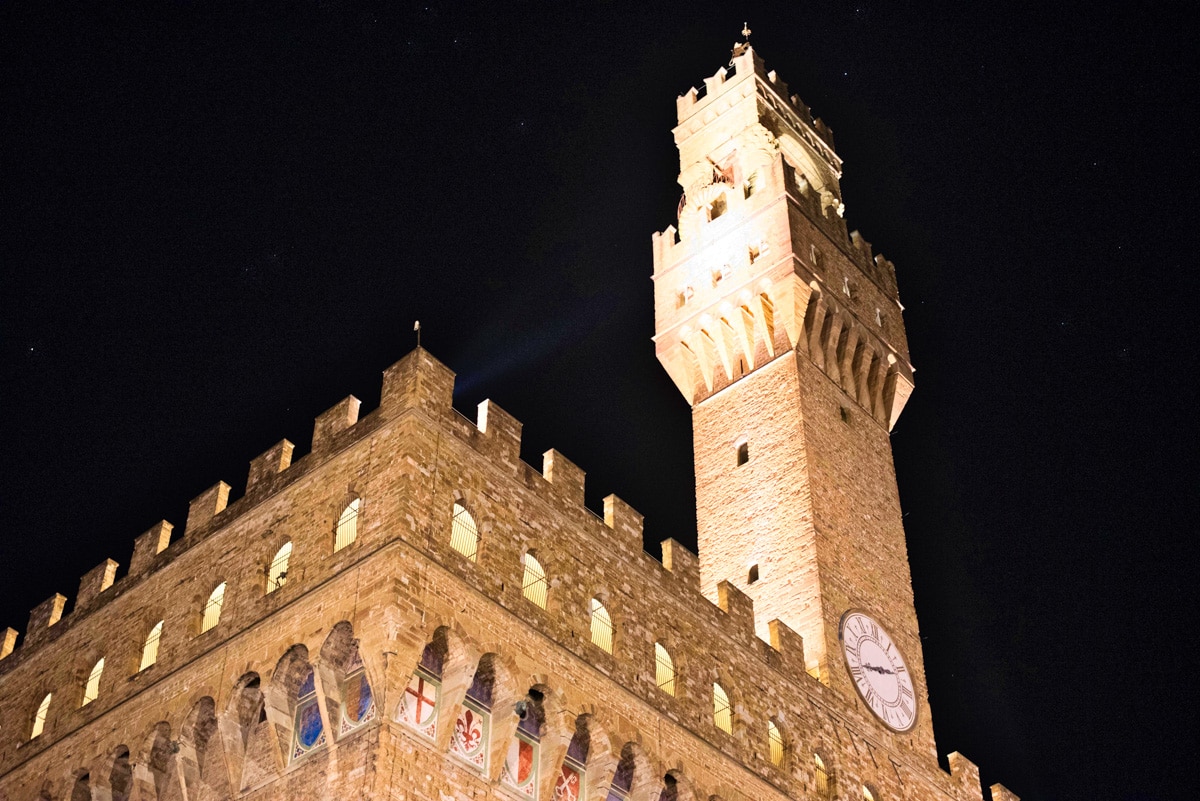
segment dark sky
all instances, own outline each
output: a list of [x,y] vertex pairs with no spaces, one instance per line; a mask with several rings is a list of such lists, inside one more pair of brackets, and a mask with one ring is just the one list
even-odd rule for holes
[[682,6],[382,4],[333,2],[287,4],[174,3],[147,12],[90,5],[48,12],[41,4],[0,10],[0,220],[0,378],[4,431],[0,501],[0,625],[24,629],[29,609],[56,591],[74,596],[79,576],[108,556],[127,564],[133,538],[164,516],[182,528],[188,500],[222,478],[241,490],[248,460],[285,436],[306,452],[314,416],[351,392],[373,408],[382,370],[413,347],[412,320],[422,320],[425,346],[458,373],[457,406],[466,411],[488,396],[525,423],[524,458],[555,446],[588,471],[589,504],[614,491],[646,515],[648,544],[670,536],[695,544],[689,408],[653,358],[650,234],[671,224],[678,196],[673,99],[724,64],[745,18],[758,52],[832,128],[845,166],[846,219],[896,263],[918,388],[892,434],[939,750],[960,750],[1025,799],[1168,799],[1195,785],[1184,769],[1196,753],[1196,421],[1197,85],[1194,37],[1184,15],[1143,4],[691,3]]

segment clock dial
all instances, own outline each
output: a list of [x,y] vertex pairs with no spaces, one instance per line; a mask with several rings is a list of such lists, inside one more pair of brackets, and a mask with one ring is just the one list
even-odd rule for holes
[[839,637],[847,670],[859,695],[875,715],[891,729],[898,732],[908,731],[915,725],[917,708],[912,679],[905,661],[898,647],[883,627],[868,615],[860,611],[850,610],[843,614],[839,627]]

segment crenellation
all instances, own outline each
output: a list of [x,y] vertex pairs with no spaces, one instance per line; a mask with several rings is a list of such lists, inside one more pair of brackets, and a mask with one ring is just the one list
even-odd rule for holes
[[421,410],[438,420],[451,413],[455,374],[423,349],[417,348],[384,371],[379,411],[388,414],[409,410]]
[[982,789],[979,770],[975,764],[959,752],[953,752],[947,755],[950,777],[959,789],[960,798],[982,801]]
[[1006,788],[1003,784],[995,783],[989,787],[991,797],[991,801],[1020,801],[1019,796]]
[[792,629],[779,619],[774,619],[768,622],[769,645],[777,653],[782,661],[784,669],[793,676],[799,676],[806,671],[803,637]]
[[0,635],[0,660],[8,656],[15,650],[18,632],[10,627],[6,627]]
[[189,509],[184,529],[185,536],[192,542],[212,522],[214,518],[227,508],[231,486],[223,481],[219,482],[195,497],[189,504]]
[[291,465],[294,446],[289,440],[283,439],[250,462],[246,486],[246,494],[249,495],[253,492],[269,492],[274,485],[273,480],[277,475],[287,470]]
[[755,637],[755,624],[754,601],[728,580],[724,580],[717,583],[717,605],[721,611],[729,615],[731,620],[730,629],[743,634],[746,638],[746,642],[752,642]]
[[51,628],[60,621],[67,599],[64,595],[56,593],[31,610],[24,641],[25,649],[42,641]]
[[585,501],[585,472],[555,449],[550,449],[543,453],[543,464],[542,475],[566,501],[574,505],[582,507]]
[[174,526],[166,520],[161,520],[148,530],[139,536],[135,540],[133,553],[131,557],[128,578],[138,577],[146,572],[157,556],[168,547]]
[[699,594],[700,586],[699,561],[697,556],[673,538],[669,538],[661,541],[662,566],[667,570],[685,587]]
[[476,425],[481,435],[477,440],[481,451],[487,453],[492,459],[494,463],[503,464],[513,473],[519,471],[522,423],[491,400],[484,400],[478,404],[477,420]]
[[315,418],[312,438],[311,453],[316,454],[323,454],[333,449],[335,441],[340,433],[355,426],[358,421],[361,402],[351,394]]
[[616,536],[615,544],[639,554],[643,552],[643,533],[644,517],[631,506],[614,494],[610,494],[603,499],[603,523],[614,532]]
[[111,559],[107,559],[89,571],[81,579],[75,605],[76,611],[82,612],[90,608],[94,600],[113,585],[119,564]]

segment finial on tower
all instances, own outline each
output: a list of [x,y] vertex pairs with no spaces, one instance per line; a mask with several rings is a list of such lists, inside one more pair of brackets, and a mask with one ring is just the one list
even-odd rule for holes
[[[749,48],[749,38],[752,32],[745,21],[741,33],[745,41],[735,43],[732,54],[734,59],[744,54]],[[734,65],[731,58],[730,66]]]

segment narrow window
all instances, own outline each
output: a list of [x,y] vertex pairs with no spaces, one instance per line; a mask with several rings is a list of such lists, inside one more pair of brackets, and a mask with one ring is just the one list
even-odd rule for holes
[[660,643],[655,643],[656,669],[656,683],[658,688],[669,696],[675,696],[676,673],[672,658],[666,648]]
[[124,746],[119,746],[114,753],[114,761],[110,772],[109,783],[112,801],[127,801],[132,790],[133,780],[128,748]]
[[517,730],[511,743],[501,773],[501,782],[517,791],[520,796],[531,799],[537,798],[539,764],[540,760],[540,734],[544,720],[543,693],[531,688],[525,699],[517,704],[518,723]]
[[713,683],[713,699],[714,711],[713,715],[714,725],[719,729],[727,733],[732,733],[732,718],[729,698],[723,687],[718,683]]
[[864,801],[878,801],[879,796],[871,785],[863,785],[862,792]]
[[152,627],[145,640],[143,648],[141,660],[139,668],[139,672],[148,668],[155,664],[157,660],[159,647],[164,621],[160,620]]
[[543,609],[546,609],[548,585],[544,569],[531,552],[524,555],[524,572],[522,588],[524,597]]
[[749,264],[754,264],[760,257],[761,253],[760,246],[752,245],[748,247]]
[[355,498],[343,510],[336,524],[334,551],[341,550],[355,541],[357,536],[358,521],[360,506],[360,499]]
[[452,548],[472,562],[477,562],[480,537],[476,522],[468,510],[461,503],[456,502],[453,507],[452,530],[450,543]]
[[711,221],[715,220],[724,214],[727,208],[726,201],[723,194],[715,198],[708,207],[708,219]]
[[591,603],[591,639],[593,643],[609,654],[613,653],[613,624],[610,616],[604,605],[598,599],[592,598]]
[[743,186],[744,194],[744,198],[749,199],[758,189],[759,178],[757,172],[752,172],[745,181]]
[[754,564],[749,568],[747,582],[749,584],[755,584],[759,579],[759,568],[758,564]]
[[30,736],[31,741],[43,733],[48,714],[49,707],[52,699],[52,693],[48,693],[43,699],[36,712]]
[[784,742],[780,729],[774,721],[768,721],[768,733],[769,753],[770,761],[777,766],[782,766],[784,758]]
[[448,650],[444,631],[440,629],[435,633],[433,641],[426,645],[417,668],[413,673],[402,697],[397,717],[404,724],[431,739],[436,736],[441,684],[444,661]]
[[291,542],[286,542],[277,552],[273,558],[268,569],[267,586],[266,590],[268,594],[282,587],[286,582],[288,574],[288,565],[293,546]]
[[293,760],[301,757],[324,745],[327,741],[324,729],[324,724],[320,712],[315,685],[315,673],[310,665],[297,692],[293,728],[293,747],[291,756]]
[[736,458],[737,466],[743,465],[747,463],[749,458],[748,449],[748,442],[743,441],[737,445],[737,454]]
[[570,742],[554,787],[553,796],[554,801],[585,801],[586,781],[586,767],[590,746],[590,732],[582,716],[576,720],[576,730]]
[[97,662],[92,669],[87,680],[85,687],[81,706],[85,706],[98,698],[100,681],[103,673],[105,660],[101,658]]
[[485,774],[488,769],[488,747],[490,735],[490,723],[494,677],[493,655],[487,653],[479,662],[473,681],[463,701],[463,709],[456,722],[451,741],[451,752]]
[[626,744],[622,749],[619,761],[612,780],[606,801],[627,801],[633,785],[635,766],[634,752],[631,744]]
[[817,797],[821,799],[829,799],[833,798],[834,783],[832,774],[828,769],[824,760],[821,755],[814,753],[815,780]]
[[376,718],[376,708],[372,690],[366,675],[365,666],[358,647],[354,645],[341,670],[343,676],[340,685],[342,704],[342,720],[338,733],[339,737]]
[[219,622],[223,605],[226,583],[222,582],[214,588],[207,601],[204,607],[201,628],[201,633],[205,633],[215,627]]

